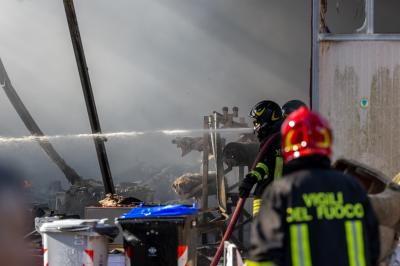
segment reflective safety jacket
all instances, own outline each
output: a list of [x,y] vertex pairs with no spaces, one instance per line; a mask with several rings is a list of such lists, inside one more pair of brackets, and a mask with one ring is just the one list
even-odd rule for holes
[[259,161],[255,162],[255,166],[253,170],[248,173],[255,177],[258,181],[254,192],[253,203],[253,207],[252,214],[254,218],[258,214],[260,207],[262,203],[261,196],[265,189],[272,181],[276,180],[282,176],[283,168],[283,159],[281,153],[281,137],[279,133],[272,134],[272,135],[261,143],[260,149],[259,153],[264,153],[256,156],[262,155]]
[[[281,177],[283,172],[283,160],[281,150],[281,139],[280,134],[273,136],[274,138],[265,153],[259,161],[255,163],[255,168],[248,173],[257,178],[258,182],[255,190],[253,194],[257,197],[261,197],[262,194],[267,186],[273,181]],[[264,145],[267,143],[268,139],[260,144],[260,153],[262,150]]]
[[378,223],[373,211],[366,193],[357,180],[334,170],[330,169],[328,159],[324,160],[307,159],[295,167],[293,172],[269,186],[262,198],[263,202],[259,214],[253,222],[251,234],[251,240],[250,261],[247,261],[247,266],[270,266],[274,265],[285,266],[310,266],[314,265],[333,266],[376,266],[379,256],[379,236]]

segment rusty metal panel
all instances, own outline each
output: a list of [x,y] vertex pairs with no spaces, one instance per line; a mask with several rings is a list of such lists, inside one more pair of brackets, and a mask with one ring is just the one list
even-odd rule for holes
[[322,41],[320,45],[319,54],[320,58],[319,67],[319,93],[318,100],[320,112],[328,118],[333,128],[335,137],[334,152],[335,157],[343,157],[360,161],[380,170],[385,174],[391,177],[400,172],[400,136],[399,131],[400,123],[400,41],[348,41],[344,42]]

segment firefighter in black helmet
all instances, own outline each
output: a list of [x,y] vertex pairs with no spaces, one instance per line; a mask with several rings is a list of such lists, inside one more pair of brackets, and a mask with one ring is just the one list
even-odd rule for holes
[[258,157],[262,157],[253,165],[255,166],[246,176],[239,187],[239,194],[243,199],[248,197],[254,185],[257,184],[254,194],[253,205],[253,216],[258,213],[261,202],[261,196],[266,186],[276,179],[282,176],[283,166],[283,160],[281,154],[281,144],[280,129],[283,119],[281,107],[276,103],[272,101],[261,101],[254,106],[250,112],[250,116],[253,120],[254,127],[254,131],[260,142],[260,152],[264,153]]
[[285,103],[282,107],[283,117],[285,118],[294,111],[300,108],[301,107],[307,107],[307,105],[302,101],[295,99],[296,100],[291,100]]

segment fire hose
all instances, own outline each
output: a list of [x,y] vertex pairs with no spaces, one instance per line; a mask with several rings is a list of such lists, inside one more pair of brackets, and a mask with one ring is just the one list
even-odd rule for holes
[[[222,255],[222,254],[224,247],[224,242],[230,239],[231,236],[234,230],[234,228],[240,215],[245,203],[246,199],[247,198],[239,198],[234,212],[233,213],[230,221],[223,237],[218,247],[216,254],[215,254],[211,263],[210,266],[217,266],[218,263]],[[280,133],[278,132],[271,136],[261,148],[259,153],[258,153],[254,162],[251,169],[255,169],[257,163],[262,159],[273,142],[274,141],[279,137],[280,137]]]

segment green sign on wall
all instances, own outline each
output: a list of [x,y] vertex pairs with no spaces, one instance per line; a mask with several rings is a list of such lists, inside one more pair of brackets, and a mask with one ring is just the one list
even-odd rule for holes
[[360,104],[361,108],[367,108],[369,104],[369,100],[367,98],[363,98],[360,100]]

